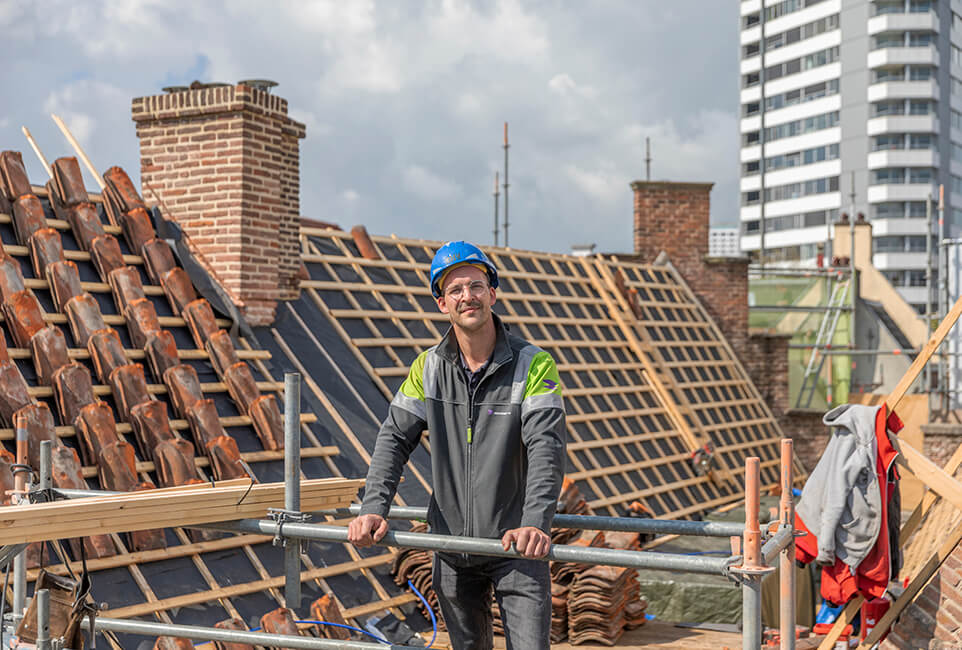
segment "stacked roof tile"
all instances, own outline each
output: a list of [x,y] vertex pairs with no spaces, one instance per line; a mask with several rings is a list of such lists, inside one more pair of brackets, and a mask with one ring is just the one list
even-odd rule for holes
[[[270,355],[245,340],[234,342],[206,299],[201,296],[165,241],[156,238],[154,219],[122,170],[114,167],[103,176],[108,186],[102,196],[87,193],[75,158],[61,158],[52,165],[53,179],[43,187],[28,183],[19,152],[0,153],[0,310],[6,327],[0,341],[0,421],[8,428],[0,429],[0,484],[12,490],[13,439],[27,438],[30,465],[38,467],[40,441],[53,440],[54,487],[127,491],[246,476],[266,482],[283,479],[283,430],[278,395],[282,370],[269,368]],[[94,600],[108,604],[114,616],[153,615],[162,621],[251,628],[266,613],[286,604],[276,587],[284,583],[280,554],[264,536],[246,535],[217,539],[214,534],[172,529],[90,537],[82,540],[92,575]],[[328,617],[361,605],[366,610],[391,597],[378,577],[365,570],[358,581],[353,575],[338,590],[331,586],[347,573],[383,565],[391,559],[382,549],[363,557],[352,548],[331,545],[311,548],[304,557],[306,598],[328,597],[323,604]],[[303,470],[308,477],[341,476],[335,447],[317,442],[326,424],[303,414]],[[56,573],[79,570],[80,540],[70,540],[65,556],[57,556],[54,545],[31,546],[29,580],[35,580],[42,550],[47,569]],[[115,647],[135,647],[135,639],[110,639]],[[164,639],[157,647],[178,647],[182,640]]]

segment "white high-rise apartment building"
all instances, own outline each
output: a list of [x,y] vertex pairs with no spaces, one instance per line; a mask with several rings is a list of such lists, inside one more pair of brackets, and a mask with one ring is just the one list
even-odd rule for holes
[[841,213],[864,213],[873,225],[875,264],[909,302],[924,312],[926,253],[926,199],[938,196],[938,184],[944,184],[946,236],[953,236],[962,214],[962,0],[743,0],[740,5],[741,248],[756,260],[764,237],[765,261],[813,264]]

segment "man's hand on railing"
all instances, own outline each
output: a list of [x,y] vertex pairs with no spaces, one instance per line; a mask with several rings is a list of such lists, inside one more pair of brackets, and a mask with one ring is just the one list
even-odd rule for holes
[[513,529],[506,532],[502,538],[502,543],[504,550],[508,550],[513,543],[517,551],[524,557],[532,559],[544,557],[549,551],[551,544],[551,539],[549,535],[537,528],[529,526]]
[[348,540],[357,547],[362,548],[371,546],[381,540],[388,531],[388,522],[380,516],[375,514],[365,514],[357,517],[348,525]]

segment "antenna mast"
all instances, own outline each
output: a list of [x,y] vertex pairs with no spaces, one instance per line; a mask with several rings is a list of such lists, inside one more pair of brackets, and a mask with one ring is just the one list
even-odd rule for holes
[[650,170],[651,161],[650,146],[650,138],[646,136],[646,156],[645,160],[646,164],[646,181],[651,181]]
[[508,123],[504,122],[504,171],[505,171],[503,187],[504,191],[504,219],[503,223],[504,237],[504,243],[505,247],[509,247],[509,222],[508,217],[509,213],[508,192],[509,185],[508,178],[508,152],[509,148],[508,135]]
[[493,197],[494,195],[494,227],[493,231],[494,239],[494,246],[497,247],[499,239],[499,225],[498,221],[499,199],[499,173],[497,170],[495,173]]

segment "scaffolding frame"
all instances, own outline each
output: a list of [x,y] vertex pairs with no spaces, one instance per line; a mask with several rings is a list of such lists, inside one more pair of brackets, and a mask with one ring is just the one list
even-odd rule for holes
[[[810,409],[827,356],[844,355],[848,349],[855,348],[854,344],[844,344],[836,345],[832,343],[842,313],[850,314],[851,322],[850,329],[854,332],[857,292],[857,272],[851,267],[820,267],[810,268],[762,267],[750,265],[748,275],[749,279],[784,278],[823,280],[826,284],[827,304],[803,305],[749,304],[749,312],[761,313],[772,312],[822,314],[814,343],[789,343],[789,349],[810,350],[810,354],[804,366],[802,382],[795,400],[794,409]],[[834,401],[833,397],[831,371],[826,380],[826,400],[830,409]],[[852,380],[850,376],[848,385],[851,392]]]
[[[815,343],[804,372],[802,386],[800,390],[796,404],[796,408],[809,408],[813,399],[818,377],[825,363],[826,356],[818,354],[821,350],[830,348],[851,284],[851,280],[837,282],[833,288],[825,314],[821,320]],[[832,404],[832,396],[830,391],[828,397],[828,403]],[[805,397],[807,390],[807,400]]]

